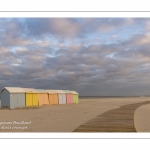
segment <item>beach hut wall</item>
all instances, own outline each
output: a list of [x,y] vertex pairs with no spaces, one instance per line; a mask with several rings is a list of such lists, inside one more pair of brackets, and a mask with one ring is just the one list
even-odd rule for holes
[[4,87],[1,92],[1,107],[8,107],[9,109],[20,108],[25,106],[25,91],[20,87]]
[[71,91],[67,90],[64,91],[66,95],[66,100],[67,104],[73,104],[73,95]]
[[49,105],[49,97],[47,96],[49,96],[48,92],[43,89],[35,89],[38,93],[38,102],[39,106],[45,105]]
[[38,93],[35,89],[31,88],[23,88],[23,89],[25,92],[25,98],[26,102],[25,100],[26,104],[25,102],[26,106],[38,106]]
[[80,95],[75,91],[71,91],[73,94],[73,102],[75,103],[79,103],[78,95]]
[[0,94],[0,109],[1,107],[1,92]]
[[49,104],[51,105],[55,104],[59,104],[58,99],[58,95],[56,91],[54,90],[44,90],[48,92],[49,98]]
[[55,90],[58,95],[58,103],[61,104],[66,104],[66,96],[64,91],[62,90]]

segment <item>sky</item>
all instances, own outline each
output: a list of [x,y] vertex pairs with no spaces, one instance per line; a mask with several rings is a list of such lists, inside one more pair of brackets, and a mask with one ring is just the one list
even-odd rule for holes
[[150,95],[150,18],[0,18],[0,89],[7,87],[20,87],[44,89],[71,90],[74,90],[78,92],[80,96],[139,96]]

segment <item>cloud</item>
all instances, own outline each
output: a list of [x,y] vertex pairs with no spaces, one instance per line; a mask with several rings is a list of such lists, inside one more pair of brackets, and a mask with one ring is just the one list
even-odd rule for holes
[[54,19],[56,18],[47,19],[49,18],[42,18],[40,19],[27,19],[26,21],[26,25],[28,32],[29,35],[36,36],[41,36],[45,34],[51,36],[57,37],[62,39],[65,38],[76,37],[74,36],[80,35],[81,30],[82,28],[80,24],[74,19],[60,18]]
[[[103,95],[107,96],[112,95],[132,95],[149,94],[146,88],[150,88],[149,82],[150,82],[149,76],[150,68],[150,56],[149,45],[150,36],[148,32],[146,32],[149,19],[119,18],[116,19],[112,18],[56,18],[35,18],[13,19],[0,19],[0,57],[1,55],[0,64],[0,88],[7,86],[13,86],[28,87],[49,89],[53,89],[76,90],[81,95]],[[123,34],[121,31],[129,31]]]

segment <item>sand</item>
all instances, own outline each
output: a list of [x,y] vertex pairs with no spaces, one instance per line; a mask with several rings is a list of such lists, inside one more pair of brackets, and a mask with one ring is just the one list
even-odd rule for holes
[[[107,111],[112,109],[119,108],[119,106],[130,104],[138,103],[148,101],[150,101],[150,98],[144,97],[136,98],[138,97],[132,98],[111,98],[89,99],[80,99],[78,104],[57,105],[28,108],[17,109],[11,110],[5,110],[7,109],[0,110],[0,122],[9,122],[12,124],[1,124],[0,127],[0,132],[71,132],[73,131],[81,125],[85,123],[95,117]],[[23,123],[17,125],[16,122]],[[25,122],[30,124],[22,124],[25,123]]]
[[136,110],[134,115],[135,127],[138,133],[139,132],[150,132],[150,104],[145,104],[147,105],[144,105],[140,107],[137,109]]
[[73,131],[76,132],[137,132],[135,128],[134,121],[134,114],[136,109],[141,106],[145,104],[150,104],[150,101],[145,101],[147,102],[143,102],[131,104],[123,105],[118,108],[112,109],[108,111],[104,112],[104,113],[99,115],[87,122],[81,125]]

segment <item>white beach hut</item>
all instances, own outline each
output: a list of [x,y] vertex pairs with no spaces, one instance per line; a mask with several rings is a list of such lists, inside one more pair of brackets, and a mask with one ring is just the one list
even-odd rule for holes
[[66,104],[66,96],[65,91],[61,90],[55,90],[58,95],[58,103],[61,104]]

